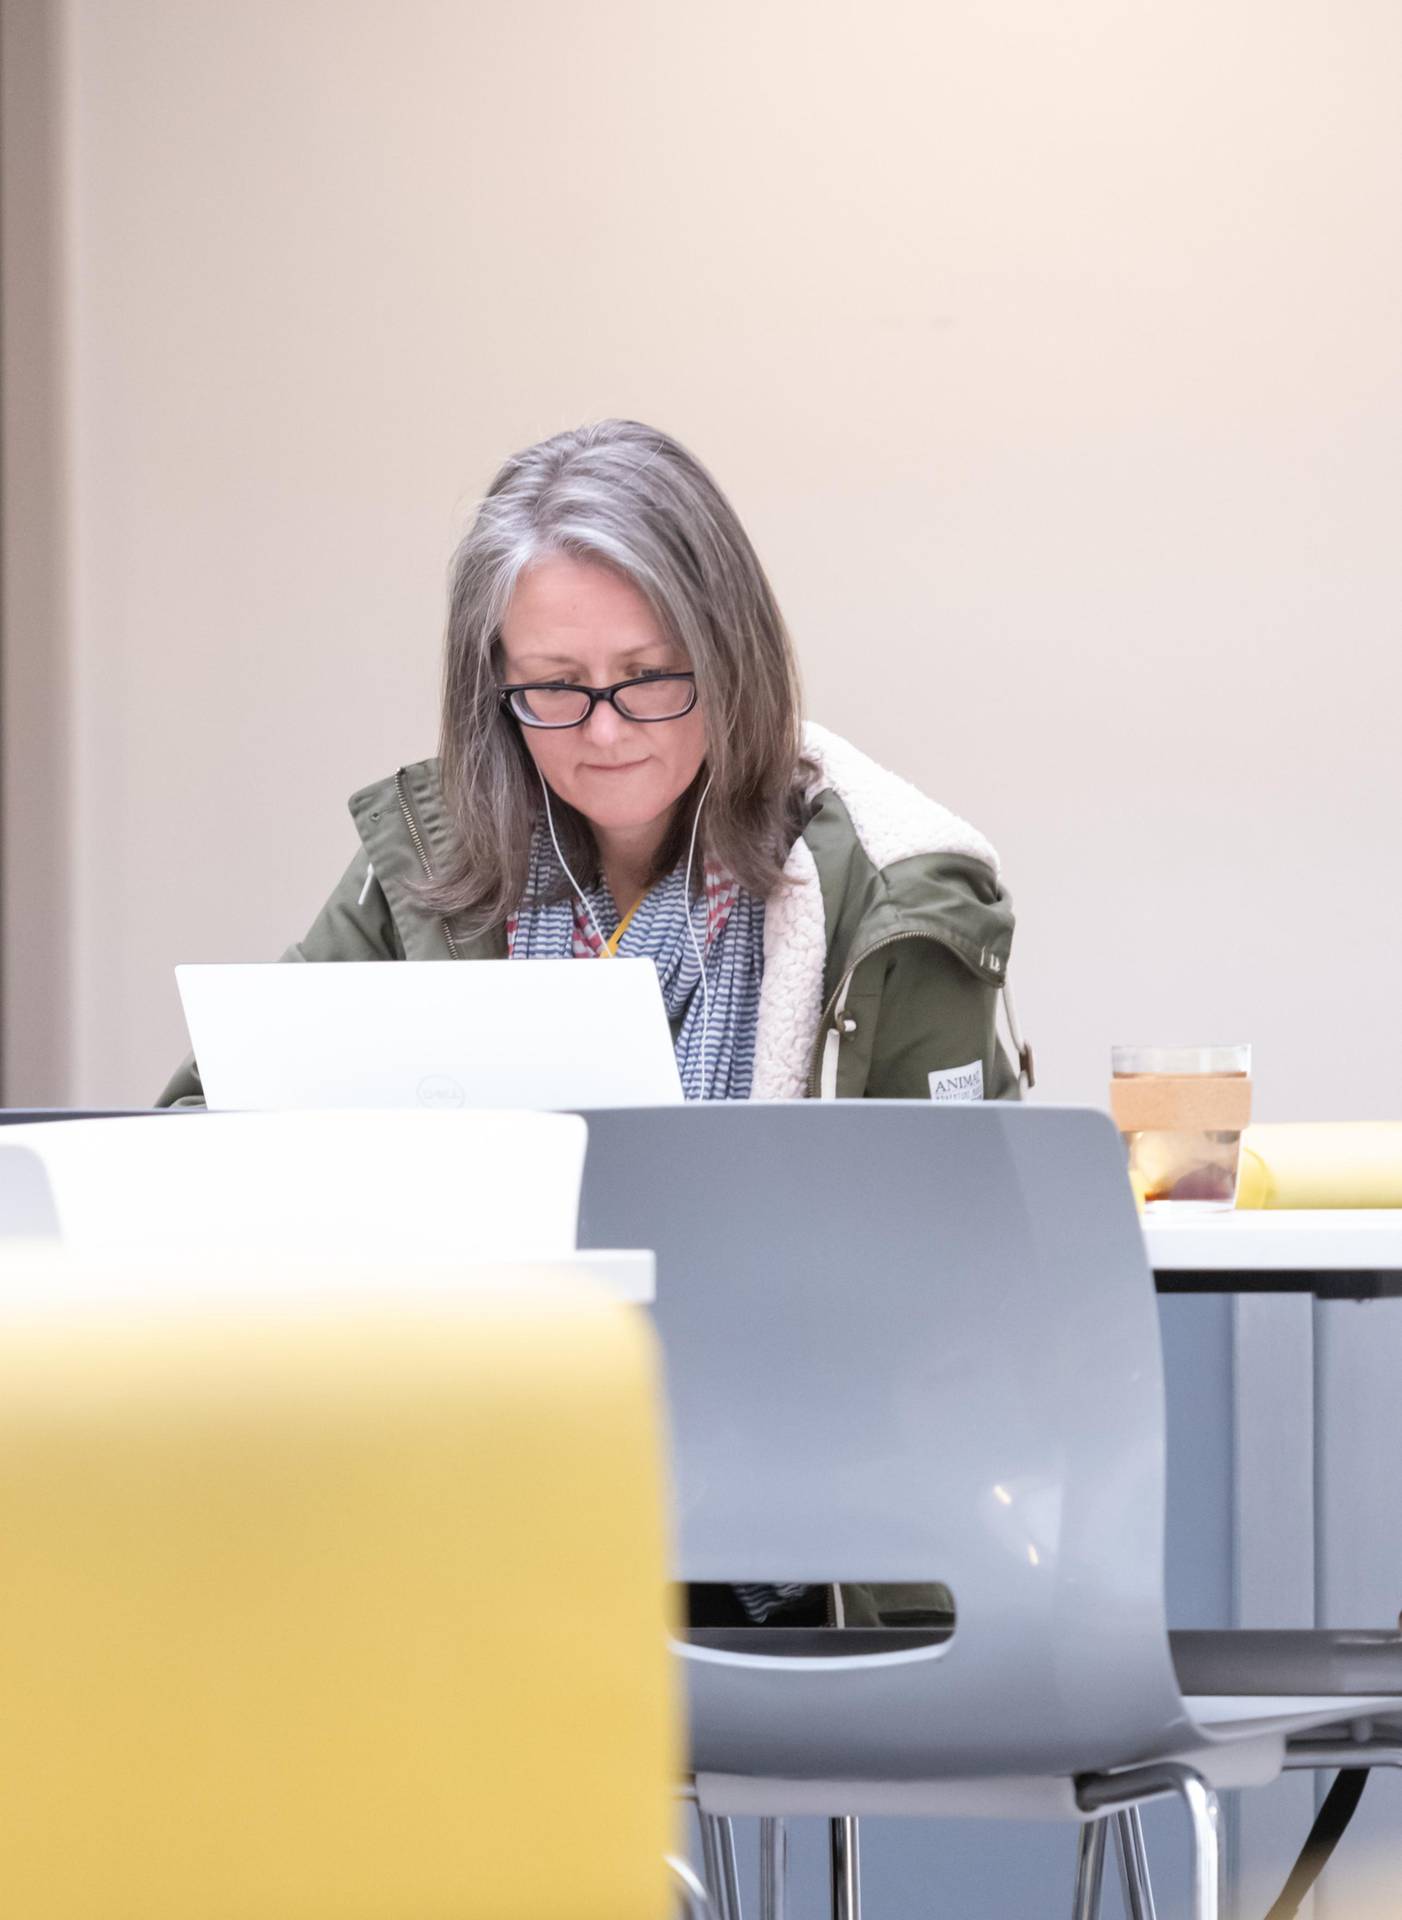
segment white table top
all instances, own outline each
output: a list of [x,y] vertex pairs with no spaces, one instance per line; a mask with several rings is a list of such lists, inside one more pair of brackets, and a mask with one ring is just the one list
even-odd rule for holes
[[649,1250],[581,1250],[568,1257],[564,1264],[581,1269],[616,1298],[629,1304],[648,1305],[655,1301],[655,1254]]
[[1318,1272],[1349,1270],[1402,1271],[1402,1209],[1322,1210],[1285,1209],[1227,1212],[1174,1219],[1158,1214],[1144,1216],[1143,1227],[1151,1264],[1156,1272],[1229,1271]]
[[[276,1297],[294,1287],[299,1272],[313,1294],[322,1286],[344,1290],[381,1284],[384,1269],[373,1260],[358,1266],[353,1244],[305,1259],[250,1265],[246,1252],[226,1257],[203,1250],[193,1265],[188,1250],[160,1248],[149,1254],[127,1246],[98,1256],[46,1236],[38,1239],[9,1238],[0,1253],[0,1314],[36,1300],[59,1312],[77,1301],[165,1297],[178,1300],[234,1298],[246,1301],[263,1289]],[[655,1254],[649,1250],[583,1250],[550,1256],[475,1261],[458,1250],[439,1249],[404,1263],[404,1279],[430,1292],[447,1292],[484,1284],[509,1287],[514,1270],[576,1276],[626,1305],[649,1305],[655,1301]]]

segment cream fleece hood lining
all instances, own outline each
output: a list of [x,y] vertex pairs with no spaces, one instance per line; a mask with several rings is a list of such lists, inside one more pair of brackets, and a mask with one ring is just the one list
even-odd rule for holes
[[[791,850],[784,872],[792,884],[768,901],[765,917],[765,964],[761,987],[751,1099],[759,1100],[798,1099],[807,1094],[810,1058],[824,1007],[823,985],[827,954],[826,920],[816,862],[802,837]],[[844,804],[864,852],[878,870],[920,855],[950,852],[978,859],[1000,876],[997,852],[977,829],[827,729],[809,722],[803,732],[804,752],[818,768],[807,797],[832,790]]]
[[977,829],[900,776],[884,768],[837,735],[813,722],[803,729],[804,751],[819,769],[807,792],[810,799],[829,788],[843,801],[863,849],[875,867],[881,870],[904,859],[936,853],[962,854],[982,861],[1001,879],[1000,863],[995,849]]

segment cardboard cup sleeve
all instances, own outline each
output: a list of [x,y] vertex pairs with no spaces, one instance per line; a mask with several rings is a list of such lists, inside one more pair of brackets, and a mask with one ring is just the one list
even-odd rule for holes
[[1246,1075],[1161,1075],[1147,1074],[1113,1078],[1110,1088],[1110,1111],[1117,1127],[1124,1133],[1147,1131],[1189,1131],[1222,1132],[1243,1130],[1250,1122],[1252,1083]]

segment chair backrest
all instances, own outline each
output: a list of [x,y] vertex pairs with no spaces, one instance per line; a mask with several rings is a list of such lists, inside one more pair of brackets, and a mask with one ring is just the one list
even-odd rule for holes
[[62,1239],[75,1250],[188,1251],[192,1246],[397,1256],[439,1254],[461,1257],[552,1257],[573,1250],[586,1133],[576,1116],[522,1112],[308,1111],[300,1112],[152,1114],[136,1118],[99,1118],[6,1127],[0,1134],[0,1149],[27,1148],[41,1159],[53,1189]]
[[[1105,1115],[1074,1109],[817,1102],[590,1114],[580,1243],[652,1245],[673,1432],[680,1578],[690,1581],[946,1581],[956,1599],[957,1630],[944,1651],[885,1655],[863,1670],[868,1691],[886,1671],[895,1720],[928,1686],[941,1731],[941,1762],[950,1773],[1006,1767],[1012,1734],[1028,1768],[1105,1764],[1107,1752],[1151,1751],[1183,1711],[1169,1661],[1163,1605],[1164,1409],[1155,1296],[1118,1137]],[[787,1703],[805,1686],[821,1702],[850,1663],[771,1662]],[[764,1688],[747,1690],[755,1711],[754,1771],[766,1768]],[[822,1731],[831,1701],[815,1713],[810,1759],[820,1773],[831,1761]],[[844,1753],[860,1774],[860,1741],[849,1725]],[[882,1764],[890,1765],[890,1725],[882,1731]]]
[[465,1271],[453,1295],[383,1263],[331,1280],[276,1261],[280,1284],[241,1298],[229,1279],[174,1295],[166,1274],[66,1258],[66,1273],[13,1249],[0,1269],[0,1906],[29,1920],[401,1920],[412,1913],[484,1920],[653,1920],[668,1908],[662,1857],[672,1842],[678,1717],[667,1643],[655,1346],[644,1316],[597,1296],[568,1266]]
[[51,1185],[40,1157],[31,1147],[4,1145],[4,1134],[0,1131],[0,1239],[56,1238],[60,1229]]

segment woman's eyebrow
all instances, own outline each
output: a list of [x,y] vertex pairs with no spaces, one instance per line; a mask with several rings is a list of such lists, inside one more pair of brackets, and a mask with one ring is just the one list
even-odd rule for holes
[[[523,648],[513,659],[518,666],[527,663],[548,667],[560,667],[579,668],[578,655],[560,655]],[[675,651],[666,641],[647,641],[632,647],[621,647],[616,651],[625,658],[638,658],[653,653],[671,653]]]

